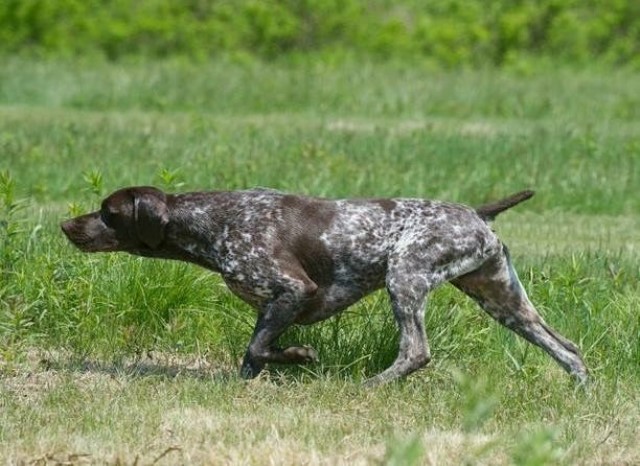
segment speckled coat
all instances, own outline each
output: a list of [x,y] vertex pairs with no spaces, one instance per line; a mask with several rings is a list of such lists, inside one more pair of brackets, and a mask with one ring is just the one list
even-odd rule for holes
[[506,249],[487,223],[493,216],[534,195],[529,190],[476,209],[457,204],[423,199],[361,199],[333,200],[293,195],[269,189],[238,191],[201,192],[169,195],[149,186],[120,189],[105,199],[100,210],[63,223],[63,232],[83,251],[126,251],[133,254],[192,262],[219,273],[234,293],[257,309],[258,320],[241,369],[244,377],[255,377],[267,362],[301,363],[316,360],[315,350],[305,346],[280,349],[274,345],[278,336],[292,324],[310,324],[335,315],[374,290],[387,288],[400,333],[399,355],[391,367],[367,382],[374,385],[407,374],[427,364],[431,357],[424,328],[425,299],[428,292],[448,280],[473,298],[498,321],[545,350],[569,372],[581,380],[586,380],[587,370],[576,347],[544,323],[527,297],[512,266]]

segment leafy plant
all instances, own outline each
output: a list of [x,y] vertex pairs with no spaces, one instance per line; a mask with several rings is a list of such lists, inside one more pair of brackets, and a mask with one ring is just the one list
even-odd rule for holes
[[422,464],[422,460],[425,452],[423,444],[418,436],[415,436],[406,440],[397,440],[393,441],[388,444],[386,453],[382,463],[385,466],[410,466]]
[[92,170],[84,173],[83,178],[87,186],[87,189],[96,197],[102,197],[104,190],[103,176],[101,172],[97,170]]
[[0,172],[0,276],[4,276],[13,270],[14,265],[22,253],[18,244],[21,239],[21,235],[24,231],[24,219],[19,217],[19,213],[25,208],[26,202],[16,199],[15,192],[15,182],[7,169]]
[[518,440],[511,453],[513,464],[519,466],[546,466],[556,464],[560,464],[560,460],[562,456],[562,451],[557,444],[557,431],[551,428],[539,428],[532,431],[524,431],[519,435]]
[[159,179],[163,188],[167,190],[177,190],[186,184],[181,180],[180,169],[170,170],[166,168],[162,168],[159,172],[157,176]]
[[461,411],[463,415],[462,425],[464,430],[468,432],[475,431],[479,429],[489,420],[493,413],[498,401],[490,388],[487,378],[483,376],[475,378],[458,370],[454,370],[452,374],[461,396]]

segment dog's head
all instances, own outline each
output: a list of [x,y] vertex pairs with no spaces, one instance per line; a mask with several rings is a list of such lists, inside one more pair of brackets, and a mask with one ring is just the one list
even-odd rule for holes
[[70,241],[81,250],[85,252],[104,252],[115,251],[140,252],[157,249],[164,239],[165,228],[169,220],[167,201],[167,196],[161,191],[152,187],[131,187],[119,190],[108,196],[102,203],[100,210],[65,221],[61,225],[63,231]]

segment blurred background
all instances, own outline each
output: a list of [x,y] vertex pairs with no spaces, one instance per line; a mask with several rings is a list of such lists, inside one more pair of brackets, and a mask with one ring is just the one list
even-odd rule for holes
[[447,0],[431,1],[409,0],[187,0],[183,1],[161,0],[4,0],[0,5],[0,53],[9,54],[18,53],[44,57],[89,55],[114,60],[139,55],[155,57],[182,56],[201,61],[225,54],[243,54],[269,59],[311,52],[337,58],[347,55],[365,55],[383,59],[405,59],[423,61],[445,67],[468,66],[526,66],[533,57],[578,65],[640,66],[640,3],[634,0]]

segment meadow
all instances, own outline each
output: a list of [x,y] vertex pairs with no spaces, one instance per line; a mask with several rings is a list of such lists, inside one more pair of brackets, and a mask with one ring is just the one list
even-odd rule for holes
[[[640,464],[640,262],[640,80],[637,72],[553,69],[526,72],[486,70],[441,71],[416,63],[292,59],[268,63],[240,57],[197,64],[180,60],[106,61],[5,59],[0,71],[0,461],[9,464],[519,464]],[[500,327],[450,285],[436,290],[429,300],[426,322],[433,358],[431,365],[408,379],[375,389],[361,388],[361,381],[386,367],[396,355],[397,334],[385,294],[374,293],[332,321],[287,332],[281,341],[309,343],[319,351],[320,363],[303,367],[271,367],[262,377],[246,383],[236,372],[254,323],[255,313],[226,289],[220,278],[193,265],[131,257],[124,254],[86,255],[74,250],[60,232],[59,221],[97,207],[102,197],[121,186],[156,185],[169,191],[242,188],[262,186],[326,197],[400,196],[437,198],[477,205],[529,187],[537,191],[535,198],[500,216],[493,226],[511,249],[515,264],[529,295],[547,321],[580,346],[593,376],[590,384],[579,388],[543,353]]]

